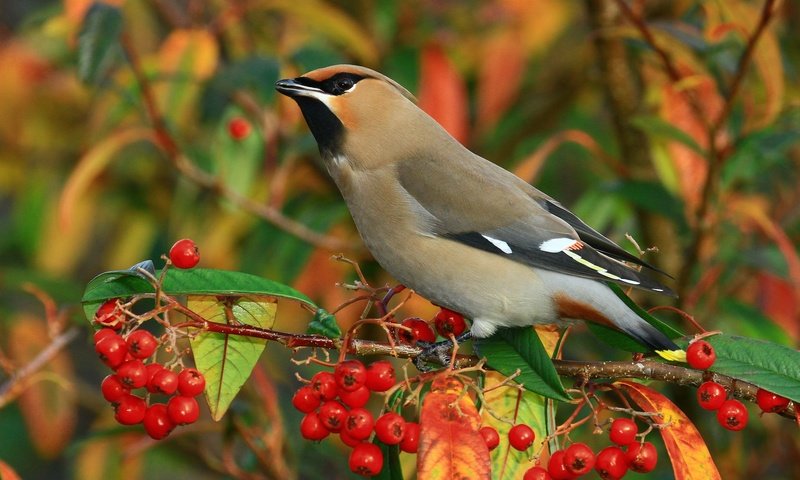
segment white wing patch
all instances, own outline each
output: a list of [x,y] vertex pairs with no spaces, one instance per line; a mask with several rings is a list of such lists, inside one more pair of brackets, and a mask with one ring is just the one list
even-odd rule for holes
[[512,250],[508,243],[504,241],[482,234],[481,236],[483,237],[504,253],[507,254],[511,254]]
[[551,239],[545,241],[540,244],[539,249],[545,252],[550,253],[557,253],[563,251],[572,247],[579,242],[578,240],[571,238],[560,237]]
[[580,256],[576,251],[580,251],[584,245],[578,240],[571,238],[559,237],[542,242],[539,247],[542,251],[549,253],[554,253],[563,252],[575,261],[595,271],[599,274],[613,280],[619,281],[633,285],[640,285],[639,281],[624,278],[611,273],[605,268],[594,264]]

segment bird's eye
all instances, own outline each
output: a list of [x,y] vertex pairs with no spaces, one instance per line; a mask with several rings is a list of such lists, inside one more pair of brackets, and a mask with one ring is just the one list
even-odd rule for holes
[[335,80],[333,84],[332,93],[336,95],[340,95],[350,90],[354,86],[354,82],[352,78],[347,77],[343,77]]

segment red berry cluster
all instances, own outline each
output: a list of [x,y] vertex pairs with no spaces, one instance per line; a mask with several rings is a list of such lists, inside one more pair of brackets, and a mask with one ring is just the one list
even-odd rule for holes
[[[747,425],[749,417],[748,411],[743,403],[736,399],[728,399],[726,390],[723,386],[713,381],[705,381],[698,389],[697,394],[698,402],[703,409],[716,412],[717,420],[720,425],[729,430],[734,431],[742,430]],[[716,354],[712,345],[704,340],[696,340],[690,344],[687,350],[687,363],[692,367],[697,369],[706,370],[713,366],[716,359]]]
[[373,434],[386,445],[398,445],[403,452],[416,453],[419,439],[419,424],[414,422],[408,422],[400,415],[394,412],[387,412],[377,418],[365,407],[372,392],[385,392],[396,384],[396,376],[392,363],[383,359],[366,366],[358,360],[345,360],[336,365],[334,372],[323,371],[315,374],[309,383],[298,390],[292,398],[292,405],[305,415],[300,425],[301,435],[308,440],[319,441],[325,438],[331,433],[337,433],[344,444],[353,448],[349,460],[349,466],[352,471],[363,476],[375,476],[382,470],[383,456],[381,449],[367,440]]
[[[115,408],[115,418],[121,425],[132,425],[143,423],[146,432],[154,439],[165,438],[176,426],[195,422],[199,415],[199,406],[195,397],[203,392],[206,383],[202,374],[194,368],[184,368],[177,373],[154,360],[146,365],[145,361],[155,356],[160,342],[148,331],[139,328],[123,336],[116,331],[122,328],[125,318],[115,298],[104,303],[98,310],[95,322],[108,326],[97,331],[94,335],[95,349],[100,358],[114,373],[105,377],[101,384],[102,395]],[[166,403],[151,403],[153,393],[169,397]],[[144,396],[133,394],[135,389],[146,389]]]
[[633,420],[625,418],[613,420],[608,436],[615,445],[607,447],[595,454],[589,446],[583,443],[574,443],[564,449],[552,453],[546,468],[539,466],[530,467],[523,476],[523,480],[572,480],[588,474],[593,468],[601,478],[610,480],[621,479],[630,470],[640,473],[649,473],[655,468],[657,461],[657,453],[654,446],[649,442],[640,442],[635,440],[639,429]]
[[417,317],[411,317],[404,320],[401,325],[411,330],[399,330],[398,336],[402,342],[409,344],[414,344],[418,341],[433,343],[436,339],[436,334],[444,338],[448,338],[452,335],[457,337],[465,332],[467,327],[466,321],[461,314],[445,308],[441,308],[434,318],[435,334],[429,323]]

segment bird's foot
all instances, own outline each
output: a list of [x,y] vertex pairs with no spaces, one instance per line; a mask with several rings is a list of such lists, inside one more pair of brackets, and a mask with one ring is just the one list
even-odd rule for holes
[[452,366],[453,354],[453,350],[459,345],[472,337],[471,332],[468,331],[455,338],[455,343],[449,339],[438,342],[426,342],[418,341],[416,344],[422,348],[422,352],[412,360],[417,369],[424,372],[437,369],[430,364],[438,364],[442,366]]

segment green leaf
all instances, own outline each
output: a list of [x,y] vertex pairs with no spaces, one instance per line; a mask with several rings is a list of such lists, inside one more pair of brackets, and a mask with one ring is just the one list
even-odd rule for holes
[[523,472],[529,468],[528,460],[529,452],[519,451],[511,447],[508,441],[508,433],[513,425],[522,423],[531,426],[534,430],[536,439],[543,439],[547,437],[546,405],[548,401],[542,396],[526,390],[520,390],[512,385],[508,386],[499,386],[505,379],[503,375],[497,372],[488,371],[486,375],[485,387],[491,389],[484,394],[485,406],[481,413],[482,425],[496,428],[501,440],[497,448],[490,452],[492,466],[493,478],[516,479],[522,478]]
[[[255,182],[259,181],[258,174],[263,162],[264,143],[261,135],[254,131],[242,139],[235,139],[228,130],[229,122],[236,118],[243,118],[245,114],[241,109],[232,105],[224,114],[217,126],[215,137],[211,151],[214,169],[213,173],[228,187],[233,191],[243,196],[249,196]],[[231,210],[239,209],[227,201],[222,204]]]
[[342,333],[334,315],[319,307],[315,312],[313,320],[308,324],[307,333],[310,334],[322,335],[327,337],[336,339],[341,337]]
[[635,206],[642,210],[652,212],[667,218],[675,224],[682,233],[688,231],[688,226],[685,215],[685,207],[682,201],[666,189],[662,183],[646,181],[625,181],[612,183],[605,193],[612,192],[621,198],[626,204]]
[[663,139],[672,141],[676,141],[688,147],[701,156],[705,157],[706,153],[695,141],[689,134],[657,116],[643,115],[632,118],[631,123],[655,139]]
[[[196,367],[206,378],[205,395],[213,418],[218,421],[225,413],[244,383],[249,377],[255,365],[266,346],[266,340],[257,338],[203,331],[190,338],[191,345]],[[273,298],[249,296],[242,297],[206,295],[204,296],[190,296],[187,302],[188,308],[210,321],[223,324],[244,324],[269,329],[273,326],[278,305]]]
[[379,446],[383,454],[384,462],[383,467],[379,474],[371,478],[379,480],[403,480],[402,469],[399,457],[399,445],[386,445],[375,438],[373,442],[375,445]]
[[[169,295],[193,295],[203,294],[226,295],[259,295],[279,297],[303,303],[314,308],[318,308],[308,297],[289,286],[250,274],[232,271],[199,268],[183,270],[173,268],[168,270],[162,285],[162,290]],[[154,289],[148,280],[131,270],[104,272],[92,279],[86,287],[82,301],[85,307],[96,307],[105,300],[112,298],[122,298],[145,293],[153,293]]]
[[530,327],[502,329],[491,337],[476,341],[476,350],[487,359],[487,365],[507,376],[513,375],[519,368],[521,374],[514,379],[526,389],[549,398],[565,401],[569,399],[551,360],[534,329]]
[[88,83],[97,83],[110,67],[114,55],[119,49],[119,40],[123,27],[123,19],[119,8],[103,3],[96,2],[91,6],[84,17],[82,27],[78,36],[78,75],[81,81]]
[[[591,322],[585,322],[590,331],[601,340],[613,347],[630,352],[638,352],[649,351],[649,347],[642,344],[628,335],[620,331]],[[632,310],[643,319],[670,338],[675,339],[684,335],[669,325],[650,314],[640,307],[624,293],[620,286],[612,283],[607,283],[614,293]]]
[[[796,402],[800,401],[800,352],[795,349],[756,339],[720,334],[704,338],[714,347],[717,359],[709,370],[751,383],[763,389],[790,399]],[[684,348],[689,342],[683,341],[679,343]]]

